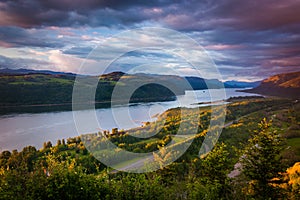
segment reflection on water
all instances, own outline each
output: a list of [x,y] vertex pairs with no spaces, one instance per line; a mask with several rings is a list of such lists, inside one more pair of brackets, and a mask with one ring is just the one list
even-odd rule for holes
[[[72,137],[78,135],[73,118],[73,111],[60,111],[62,112],[53,112],[30,114],[23,114],[5,115],[0,117],[0,151],[7,150],[17,149],[21,150],[25,146],[32,145],[40,148],[45,141],[50,141],[55,144],[57,139]],[[98,127],[94,127],[90,126],[88,119],[83,116],[88,116],[93,112],[90,110],[74,111],[81,115],[82,117],[87,120],[80,122],[83,123],[86,131],[83,133],[93,133],[102,130],[110,130],[115,127],[122,129],[126,129],[141,126],[143,122],[155,120],[154,116],[163,112],[171,108],[180,107],[186,107],[205,106],[205,104],[197,105],[194,103],[216,101],[221,100],[220,89],[209,90],[186,91],[185,95],[178,96],[176,101],[160,102],[136,103],[132,104],[129,106],[120,106],[112,108],[105,108],[97,109],[96,113],[99,125]],[[235,96],[252,96],[256,94],[238,92],[233,89],[226,89],[226,94],[227,98]],[[214,98],[210,99],[212,95]]]

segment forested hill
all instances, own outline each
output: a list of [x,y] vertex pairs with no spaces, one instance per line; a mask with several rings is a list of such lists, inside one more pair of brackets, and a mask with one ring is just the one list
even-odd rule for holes
[[[60,105],[71,107],[73,87],[76,75],[71,73],[66,73],[47,71],[42,71],[26,70],[22,69],[18,70],[1,69],[0,72],[0,106],[5,108],[10,107],[34,105],[34,106],[49,105]],[[128,91],[130,87],[142,86],[137,89],[135,88],[130,100],[130,102],[164,101],[169,100],[174,100],[176,95],[184,94],[186,89],[207,89],[206,83],[213,88],[222,88],[222,82],[215,80],[205,80],[201,78],[191,77],[185,78],[171,75],[125,74],[122,72],[114,72],[98,76],[86,76],[80,75],[81,79],[85,79],[94,78],[99,79],[95,100],[98,104],[95,106],[100,107],[105,107],[109,106],[111,99],[111,95],[116,84],[124,91]],[[86,88],[87,90],[91,88],[91,85],[85,83],[81,86]],[[123,102],[122,96],[117,96],[117,101]]]
[[257,87],[249,90],[245,90],[246,92],[250,92],[264,94],[273,96],[277,96],[291,98],[299,98],[300,96],[300,72],[294,72],[290,73],[278,74],[270,77],[262,81],[260,85]]
[[[70,104],[72,100],[73,84],[77,75],[70,73],[55,72],[49,71],[38,71],[21,69],[17,70],[2,69],[0,72],[0,105],[3,106],[51,104]],[[131,102],[159,101],[170,100],[174,100],[176,95],[184,94],[186,89],[207,89],[207,84],[212,88],[220,88],[223,86],[222,82],[212,79],[211,81],[196,77],[187,77],[186,79],[182,77],[170,75],[128,74],[121,72],[114,72],[98,76],[84,76],[80,75],[81,78],[94,78],[99,79],[95,100],[97,102],[110,102],[112,92],[116,84],[124,89],[124,91],[128,91],[128,87],[134,87],[138,85],[143,86],[135,90],[131,98]],[[82,87],[90,88],[92,86],[86,84]]]
[[[0,105],[4,106],[23,105],[50,104],[68,104],[72,102],[72,95],[74,82],[76,77],[75,75],[57,74],[31,73],[30,74],[4,75],[0,75]],[[153,84],[149,84],[144,86],[135,92],[132,101],[142,101],[151,99],[151,101],[166,100],[173,98],[174,94],[165,87]],[[94,77],[88,76],[82,78],[91,79],[99,79],[97,90],[95,97],[95,101],[102,102],[110,101],[111,96],[113,89],[121,75],[120,73],[114,73],[112,74],[106,75],[99,77]],[[142,81],[142,77],[127,77],[136,82]],[[91,85],[82,82],[82,87],[86,88],[87,90],[91,88]],[[127,85],[124,84],[119,86],[126,88]],[[185,91],[179,90],[177,91],[182,93]]]
[[[84,79],[97,79],[99,80],[95,97],[96,107],[106,107],[110,105],[111,97],[113,90],[117,83],[121,90],[125,91],[123,95],[127,96],[126,91],[133,89],[134,92],[131,97],[130,102],[136,102],[163,101],[174,100],[176,95],[181,95],[185,93],[185,90],[195,90],[213,88],[232,87],[234,87],[226,82],[224,84],[220,81],[216,79],[206,79],[198,77],[182,77],[173,75],[137,74],[126,74],[122,72],[111,72],[113,73],[104,74],[100,76],[93,76],[77,75]],[[70,109],[72,100],[73,87],[76,75],[72,73],[56,72],[44,70],[36,70],[20,69],[16,70],[8,69],[0,69],[0,107],[3,112],[7,107],[24,106],[38,106],[45,105],[68,106],[64,110]],[[121,93],[116,100],[121,104],[126,103]],[[246,84],[235,81],[234,83],[235,87],[242,87]],[[92,86],[85,83],[81,86],[89,90]]]

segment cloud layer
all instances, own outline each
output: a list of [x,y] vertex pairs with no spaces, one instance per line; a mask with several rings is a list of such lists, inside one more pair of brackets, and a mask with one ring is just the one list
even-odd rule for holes
[[[35,0],[2,0],[0,4],[0,41],[2,60],[9,59],[31,59],[54,64],[47,65],[63,70],[75,70],[67,67],[66,62],[62,62],[60,67],[58,62],[51,60],[53,52],[71,59],[83,59],[89,51],[106,38],[123,30],[148,26],[156,26],[174,29],[182,32],[194,39],[207,50],[218,66],[225,79],[237,77],[241,79],[260,79],[276,73],[300,70],[300,16],[298,12],[300,8],[300,1],[291,0],[281,1],[266,0],[260,1],[256,0],[252,1],[226,0],[199,1],[195,0],[186,1],[182,0],[156,0],[152,1],[134,0],[125,1],[121,0],[88,0],[84,1],[78,0],[47,0],[43,1]],[[46,53],[50,51],[49,56],[26,57],[26,53],[20,54],[30,50]],[[0,67],[16,67],[10,66],[11,62],[2,62]],[[140,53],[130,57],[134,61],[134,56],[137,60],[141,57]]]

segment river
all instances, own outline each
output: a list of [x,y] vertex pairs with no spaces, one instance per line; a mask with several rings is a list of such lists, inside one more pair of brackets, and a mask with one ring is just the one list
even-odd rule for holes
[[[23,147],[30,145],[40,148],[45,141],[51,141],[54,145],[58,139],[73,137],[78,135],[73,117],[74,112],[79,115],[86,116],[93,113],[91,110],[84,110],[80,111],[70,111],[56,112],[17,114],[4,115],[0,116],[0,152],[4,150],[11,150],[15,149],[22,150]],[[195,103],[223,100],[220,89],[187,91],[184,95],[177,96],[177,101],[138,103],[132,104],[125,106],[121,106],[110,108],[97,109],[96,113],[99,125],[98,127],[91,126],[88,121],[82,122],[86,128],[86,132],[90,133],[97,132],[100,130],[110,130],[116,127],[120,129],[127,129],[141,126],[142,122],[153,121],[156,114],[160,114],[169,109],[181,106],[182,107],[205,106],[205,104],[195,105]],[[226,90],[226,98],[237,96],[253,96],[257,94],[246,93],[235,91],[238,89],[228,88]],[[124,116],[128,116],[128,112],[130,117],[121,117]],[[212,95],[214,98],[210,99]]]

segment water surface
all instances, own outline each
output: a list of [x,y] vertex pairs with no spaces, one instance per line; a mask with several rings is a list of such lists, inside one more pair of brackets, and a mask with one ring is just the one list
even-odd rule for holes
[[[20,150],[25,146],[32,145],[38,148],[42,147],[44,141],[51,141],[54,145],[58,139],[73,137],[84,133],[77,133],[72,111],[65,111],[61,112],[53,112],[29,114],[16,114],[0,116],[0,151],[17,149]],[[84,120],[80,123],[84,124],[85,129],[85,133],[94,133],[103,130],[110,130],[116,127],[120,129],[127,129],[141,126],[143,122],[155,120],[154,115],[162,113],[168,109],[178,107],[186,107],[205,106],[205,104],[201,105],[196,105],[194,103],[215,101],[222,100],[221,89],[213,89],[209,91],[208,90],[186,91],[185,95],[178,96],[176,101],[139,103],[111,108],[96,109],[96,113],[99,125],[96,127],[92,126],[84,116],[88,116],[94,113],[90,110],[74,111],[81,115]],[[229,88],[231,89],[226,89],[226,98],[237,96],[253,96],[257,94],[244,93],[236,91],[237,89]],[[214,98],[210,99],[212,95]]]

